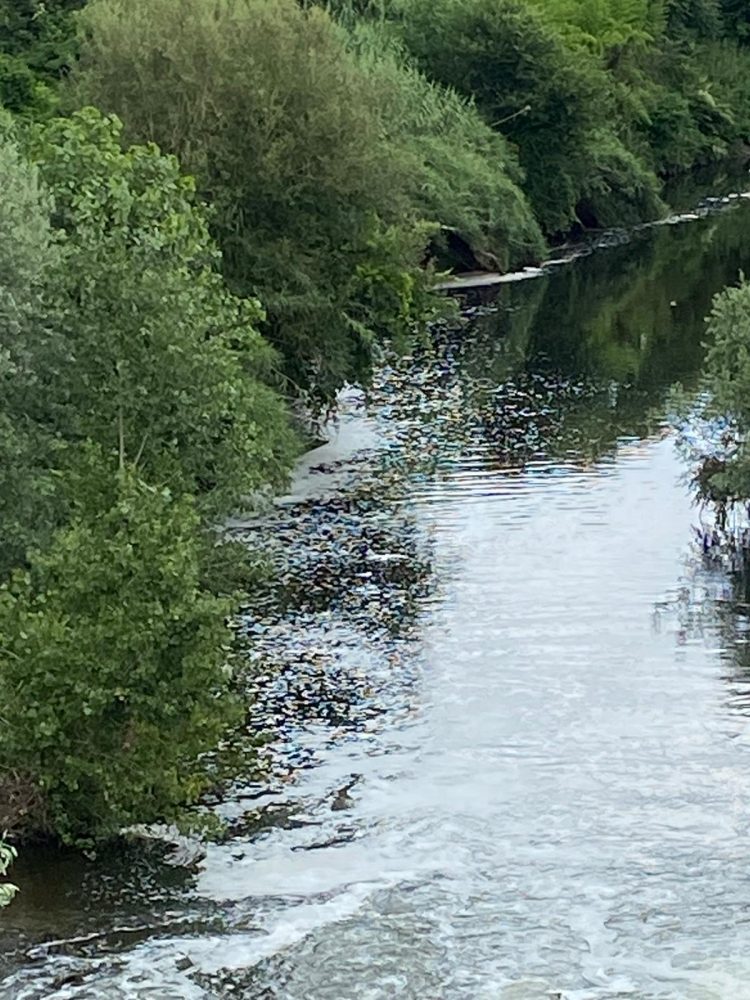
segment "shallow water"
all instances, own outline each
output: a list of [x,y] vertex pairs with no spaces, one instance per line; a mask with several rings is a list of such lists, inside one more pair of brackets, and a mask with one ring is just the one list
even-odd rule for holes
[[242,623],[261,668],[249,683],[256,695],[250,723],[279,733],[263,751],[268,778],[239,783],[217,807],[233,833],[191,868],[170,866],[166,847],[133,845],[91,860],[27,851],[13,873],[24,892],[1,918],[5,956],[0,998],[276,998],[286,1000],[485,1000],[644,998],[750,998],[750,683],[747,596],[722,567],[705,563],[691,539],[701,514],[691,505],[665,414],[666,391],[678,379],[690,384],[701,362],[702,321],[713,293],[750,265],[750,205],[738,202],[729,210],[649,231],[513,286],[473,309],[465,327],[440,329],[413,357],[384,365],[368,398],[350,392],[330,444],[305,458],[292,493],[262,525],[236,523],[237,534],[275,554],[284,586]]

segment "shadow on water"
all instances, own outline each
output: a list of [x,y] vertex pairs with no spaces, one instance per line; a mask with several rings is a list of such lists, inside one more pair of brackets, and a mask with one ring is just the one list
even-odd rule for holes
[[[712,742],[698,761],[691,712],[713,712],[715,667],[709,659],[683,680],[696,705],[676,696],[671,653],[658,637],[659,627],[683,647],[717,645],[731,709],[745,715],[750,709],[750,596],[720,570],[687,569],[688,582],[675,583],[691,530],[677,463],[658,441],[668,434],[662,404],[671,383],[694,384],[702,359],[703,321],[714,293],[750,266],[750,204],[737,199],[726,209],[688,223],[652,227],[530,280],[501,286],[492,301],[468,302],[462,322],[441,324],[409,357],[388,359],[366,395],[351,393],[329,444],[305,458],[291,494],[263,521],[234,524],[236,535],[262,548],[276,568],[276,588],[244,613],[239,629],[248,641],[248,727],[270,735],[260,754],[264,778],[238,782],[214,807],[228,824],[228,834],[195,869],[175,867],[161,844],[119,846],[90,859],[27,848],[14,873],[23,894],[0,919],[4,959],[1,999],[226,997],[342,1000],[346,997],[538,998],[554,989],[569,997],[719,997],[710,978],[693,994],[663,964],[662,946],[692,962],[689,944],[718,934],[712,920],[700,926],[694,887],[686,891],[690,913],[664,916],[696,860],[658,811],[673,807],[667,769],[630,746],[660,754],[663,727],[674,723],[677,773],[697,768],[696,794],[715,795],[702,763],[726,763]],[[676,859],[659,901],[641,871],[669,864],[658,836],[675,840]],[[641,632],[654,587],[667,588],[653,635]],[[628,831],[651,829],[643,837],[638,863],[627,855]],[[645,688],[643,696],[623,683],[630,671]],[[653,916],[645,931],[632,900]],[[639,656],[623,660],[632,633]],[[665,713],[650,729],[652,704]]]

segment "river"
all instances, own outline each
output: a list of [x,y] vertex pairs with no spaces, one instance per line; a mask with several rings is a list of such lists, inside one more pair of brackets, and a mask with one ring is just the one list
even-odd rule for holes
[[349,392],[330,443],[304,457],[290,495],[261,523],[236,521],[234,531],[278,560],[281,585],[264,606],[247,612],[241,625],[259,665],[247,685],[257,694],[248,722],[277,734],[260,751],[266,775],[238,781],[214,808],[229,824],[230,835],[186,866],[164,844],[137,841],[91,856],[27,849],[12,873],[23,891],[2,917],[2,1000],[187,1000],[216,997],[249,1000],[601,1000],[615,998],[750,999],[750,609],[739,581],[704,559],[693,538],[702,513],[692,505],[664,407],[672,383],[694,384],[702,358],[703,321],[713,294],[750,265],[750,202],[737,198],[622,237],[528,281],[509,282],[468,311],[463,323],[444,323],[412,355],[382,366],[369,393]]

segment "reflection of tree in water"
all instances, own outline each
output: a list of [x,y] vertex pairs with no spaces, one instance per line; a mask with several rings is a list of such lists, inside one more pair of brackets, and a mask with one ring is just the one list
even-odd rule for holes
[[675,381],[692,382],[701,363],[704,322],[714,292],[735,278],[750,257],[745,238],[747,207],[682,226],[664,226],[645,230],[626,243],[551,270],[547,277],[501,286],[493,304],[472,308],[462,324],[437,326],[429,343],[382,369],[375,381],[372,399],[386,421],[386,431],[401,448],[400,461],[423,474],[440,475],[468,460],[479,460],[487,467],[520,467],[531,459],[563,457],[569,460],[591,462],[612,451],[620,439],[650,436],[661,426],[660,408],[666,391]]
[[[676,621],[678,642],[702,640],[718,645],[725,668],[724,678],[728,686],[727,706],[743,715],[750,714],[750,568],[747,523],[743,510],[723,511],[706,509],[696,536],[695,568],[692,575],[674,598],[656,609],[657,622],[669,616]],[[736,210],[717,215],[662,242],[667,249],[660,252],[661,267],[656,278],[669,288],[670,301],[677,301],[671,325],[665,326],[660,336],[665,351],[660,359],[657,349],[657,330],[649,332],[653,349],[645,354],[647,362],[635,375],[635,382],[653,388],[672,365],[672,380],[692,381],[684,359],[692,352],[695,372],[701,360],[700,340],[705,334],[705,316],[709,314],[713,295],[727,285],[735,283],[741,270],[746,270],[750,253],[746,245],[747,207],[743,205]],[[681,432],[683,449],[695,434],[701,440],[701,428],[691,426]],[[686,246],[695,229],[697,242]]]
[[750,573],[747,566],[728,548],[703,553],[701,541],[697,539],[692,572],[670,598],[657,604],[654,610],[655,625],[659,629],[669,626],[674,630],[678,643],[701,642],[719,650],[723,669],[722,678],[727,686],[726,704],[730,711],[744,716],[750,714]]
[[600,251],[570,266],[554,270],[546,282],[546,291],[537,313],[529,356],[563,372],[573,372],[649,392],[694,375],[701,363],[704,320],[716,291],[736,278],[739,271],[750,259],[746,238],[747,208],[720,214],[687,225],[663,226],[645,230],[622,246]]
[[[718,641],[725,669],[723,677],[728,686],[727,705],[732,711],[742,715],[750,715],[750,573],[747,565],[736,564],[723,570],[714,556],[710,561],[713,565],[707,572],[712,574],[714,585],[711,601],[704,604],[703,615],[709,617],[707,628]],[[722,571],[724,576],[722,587]]]

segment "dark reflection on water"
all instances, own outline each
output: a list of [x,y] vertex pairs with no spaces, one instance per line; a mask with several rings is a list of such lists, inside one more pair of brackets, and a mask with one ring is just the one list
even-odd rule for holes
[[472,305],[463,324],[441,327],[411,356],[384,364],[366,400],[351,393],[331,442],[303,462],[292,493],[266,522],[233,527],[278,562],[280,586],[242,619],[256,666],[248,678],[250,726],[277,734],[263,750],[266,778],[240,782],[215,808],[228,821],[229,835],[191,869],[169,867],[163,847],[121,849],[88,861],[27,851],[16,873],[24,894],[1,919],[7,954],[0,998],[205,998],[481,1000],[750,997],[750,879],[746,864],[750,793],[750,594],[745,583],[691,549],[693,509],[662,412],[670,383],[695,381],[710,296],[750,264],[750,205],[738,198],[729,209],[689,223],[653,227],[530,281],[504,285],[495,301]]

